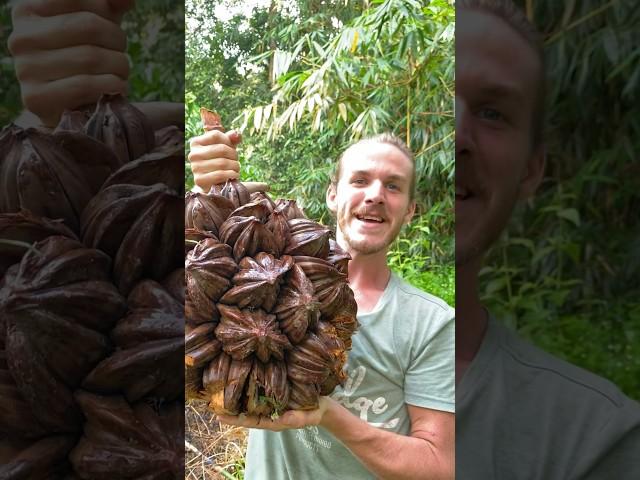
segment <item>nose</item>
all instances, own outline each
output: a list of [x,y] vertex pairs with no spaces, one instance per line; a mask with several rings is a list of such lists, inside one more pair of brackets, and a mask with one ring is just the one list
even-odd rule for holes
[[473,127],[473,119],[465,102],[460,98],[456,96],[455,103],[455,121],[456,127],[455,132],[456,154],[456,159],[468,156],[475,150],[475,143]]
[[370,182],[370,183],[365,190],[365,203],[370,204],[379,204],[384,202],[384,186],[382,182],[377,180]]

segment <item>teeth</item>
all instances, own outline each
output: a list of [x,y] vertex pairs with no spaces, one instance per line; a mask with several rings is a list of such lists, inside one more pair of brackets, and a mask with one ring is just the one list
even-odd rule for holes
[[370,220],[382,223],[383,221],[384,220],[380,217],[370,216],[365,216],[357,215],[356,217],[360,220]]

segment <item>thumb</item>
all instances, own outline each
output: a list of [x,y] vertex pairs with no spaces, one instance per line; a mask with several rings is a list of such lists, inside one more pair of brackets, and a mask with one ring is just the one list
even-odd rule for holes
[[242,137],[241,133],[236,130],[232,130],[227,134],[231,142],[236,146],[242,141]]
[[266,192],[270,190],[270,186],[266,183],[258,182],[242,182],[242,184],[246,187],[249,192],[249,193],[262,192]]

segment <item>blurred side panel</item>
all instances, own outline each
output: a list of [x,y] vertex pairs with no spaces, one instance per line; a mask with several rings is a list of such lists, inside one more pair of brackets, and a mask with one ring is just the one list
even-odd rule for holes
[[637,153],[640,145],[638,34],[640,13],[635,2],[582,1],[578,2],[487,0],[456,1],[456,185],[457,427],[456,458],[458,478],[564,479],[639,478],[637,454],[640,450],[640,318],[640,206]]
[[183,478],[184,474],[184,271],[183,267],[184,181],[184,5],[171,2],[97,0],[91,2],[23,1],[1,5],[0,147],[0,478],[13,480],[63,478],[86,479]]

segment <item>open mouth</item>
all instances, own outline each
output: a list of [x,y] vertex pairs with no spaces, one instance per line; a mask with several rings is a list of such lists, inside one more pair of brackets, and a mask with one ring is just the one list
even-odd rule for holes
[[384,219],[382,217],[373,215],[361,215],[355,214],[356,218],[360,221],[365,222],[363,223],[378,224],[384,223]]

